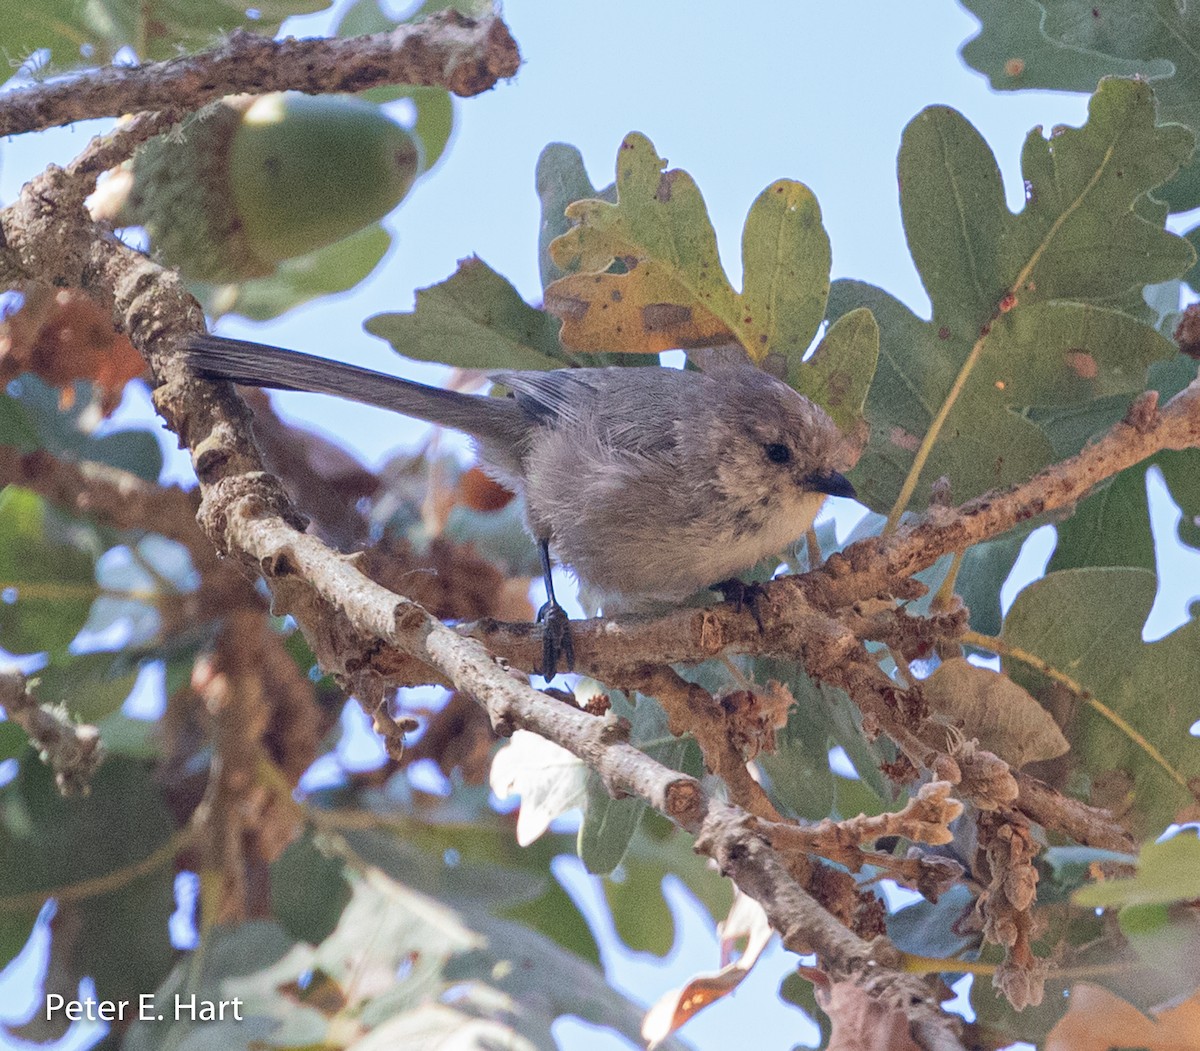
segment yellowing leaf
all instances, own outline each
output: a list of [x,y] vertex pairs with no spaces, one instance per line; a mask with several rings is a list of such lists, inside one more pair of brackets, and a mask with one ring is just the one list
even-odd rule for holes
[[[829,285],[830,251],[816,199],[806,186],[783,179],[763,190],[749,212],[743,234],[744,292],[735,293],[721,266],[714,232],[698,188],[687,172],[667,168],[648,139],[634,132],[622,142],[616,166],[617,204],[596,200],[576,201],[565,213],[579,224],[550,244],[550,254],[557,267],[572,273],[547,287],[547,305],[564,319],[563,342],[579,349],[642,351],[714,345],[736,339],[756,363],[775,352],[799,363],[822,321]],[[624,273],[609,272],[615,262],[624,266]]]
[[562,319],[561,341],[572,349],[591,352],[622,352],[657,353],[666,350],[711,346],[728,342],[731,333],[722,321],[702,307],[686,305],[691,296],[666,268],[652,261],[639,262],[626,274],[574,274],[555,281],[546,290],[545,307]]
[[1074,894],[1075,903],[1085,907],[1102,907],[1159,904],[1167,904],[1200,898],[1200,839],[1192,831],[1182,831],[1171,839],[1146,844],[1139,857],[1137,874],[1133,878],[1109,880],[1083,887]]

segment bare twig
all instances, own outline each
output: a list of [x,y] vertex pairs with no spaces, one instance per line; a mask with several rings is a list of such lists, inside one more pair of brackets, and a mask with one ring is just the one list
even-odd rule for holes
[[64,707],[38,703],[30,691],[27,678],[19,672],[0,672],[0,705],[11,720],[22,728],[55,774],[56,784],[63,795],[86,795],[90,789],[90,782],[103,759],[104,751],[97,728],[93,725],[74,722]]
[[720,705],[708,692],[698,685],[687,682],[668,666],[645,666],[635,678],[637,689],[657,699],[667,713],[670,732],[678,736],[691,731],[700,747],[708,769],[720,776],[728,786],[733,801],[754,815],[773,821],[783,820],[757,781],[750,775],[745,758],[734,745]]
[[515,43],[503,21],[493,16],[472,20],[453,11],[443,11],[417,24],[402,25],[390,32],[343,39],[270,40],[238,29],[222,45],[208,52],[135,67],[109,67],[6,93],[0,100],[0,137],[39,130],[90,118],[119,116],[125,113],[181,107],[195,109],[216,98],[240,92],[265,93],[280,90],[295,90],[309,93],[356,92],[383,84],[437,85],[463,97],[479,94],[517,71],[521,60]]
[[950,859],[913,850],[905,857],[863,849],[865,845],[886,836],[898,836],[916,842],[938,845],[948,844],[953,838],[948,826],[962,814],[963,805],[950,796],[951,786],[945,782],[934,781],[925,783],[902,810],[869,817],[865,815],[838,822],[827,819],[811,825],[762,822],[760,826],[773,847],[787,853],[798,852],[816,854],[846,866],[851,872],[859,872],[865,866],[872,866],[934,901],[963,876],[962,866]]
[[804,576],[811,583],[813,599],[826,608],[834,609],[890,590],[896,580],[906,579],[937,561],[944,553],[955,552],[999,535],[1032,518],[1075,504],[1097,485],[1162,450],[1178,450],[1200,447],[1200,381],[1195,381],[1158,410],[1156,392],[1148,392],[1136,400],[1127,417],[1074,456],[1048,467],[1030,480],[1000,492],[985,494],[950,512],[939,510],[917,525],[904,528],[891,535],[866,539],[828,558],[823,568]]

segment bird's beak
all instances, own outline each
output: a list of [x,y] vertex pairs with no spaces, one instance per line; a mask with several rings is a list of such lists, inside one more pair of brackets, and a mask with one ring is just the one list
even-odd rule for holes
[[810,475],[806,481],[807,485],[811,490],[833,496],[855,499],[857,494],[851,482],[841,473],[834,471]]

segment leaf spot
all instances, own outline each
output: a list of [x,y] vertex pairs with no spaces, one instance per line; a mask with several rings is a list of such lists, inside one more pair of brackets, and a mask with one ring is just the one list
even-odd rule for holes
[[843,369],[838,369],[831,372],[827,381],[827,406],[832,407],[837,407],[841,405],[852,388],[853,384],[853,377],[849,372]]
[[647,305],[641,309],[643,329],[647,332],[658,331],[689,323],[693,317],[691,309],[683,305],[671,303],[656,303]]
[[1095,358],[1088,351],[1081,349],[1074,349],[1067,353],[1066,360],[1069,367],[1078,377],[1085,379],[1094,379],[1098,376],[1099,368]]
[[655,194],[655,199],[661,203],[669,203],[672,197],[673,185],[674,181],[683,173],[679,170],[670,170],[662,173]]

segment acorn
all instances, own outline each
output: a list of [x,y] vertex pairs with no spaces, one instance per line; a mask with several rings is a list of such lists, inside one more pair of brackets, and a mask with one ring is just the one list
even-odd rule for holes
[[157,255],[191,279],[224,284],[272,274],[280,261],[313,252],[381,219],[404,198],[421,169],[420,152],[415,138],[373,103],[346,96],[312,96],[296,93],[276,93],[260,96],[230,96],[203,108],[174,131],[145,143],[92,210],[121,224],[145,226]]

